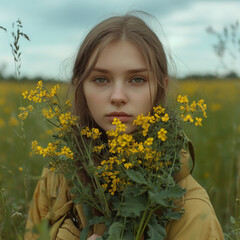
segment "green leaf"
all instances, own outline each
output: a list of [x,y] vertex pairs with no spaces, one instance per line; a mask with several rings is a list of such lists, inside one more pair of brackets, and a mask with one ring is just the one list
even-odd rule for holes
[[148,240],[164,240],[166,235],[166,231],[164,226],[160,225],[157,221],[156,216],[153,215],[151,222],[148,223],[148,232],[147,232],[149,237]]
[[150,187],[146,186],[145,186],[134,184],[135,185],[128,186],[128,187],[124,189],[124,196],[127,197],[131,198],[135,198],[141,195],[144,195],[148,191]]
[[150,191],[148,192],[149,198],[152,202],[152,203],[156,203],[161,205],[162,206],[166,207],[168,205],[166,200],[164,199],[167,197],[164,192],[154,192]]
[[89,219],[89,225],[92,226],[90,225],[105,223],[106,222],[106,218],[102,216],[97,216],[93,217],[90,221]]
[[137,196],[139,197],[131,198],[129,197],[125,199],[126,200],[118,205],[118,209],[117,216],[128,217],[136,217],[140,216],[141,212],[142,212],[145,210],[146,206],[146,202],[143,196]]
[[142,173],[141,173],[130,169],[126,171],[127,174],[130,179],[135,182],[139,184],[143,184],[147,185],[147,182],[145,178]]
[[158,190],[157,192],[149,191],[149,198],[153,203],[157,203],[165,207],[169,206],[168,200],[169,201],[170,199],[172,203],[176,200],[183,196],[184,192],[185,194],[185,189],[183,189],[176,184],[176,185],[166,190]]
[[124,232],[123,239],[126,240],[133,240],[134,238],[134,229],[133,231],[134,227],[134,222],[130,220],[130,222],[127,222],[125,231]]
[[171,209],[168,209],[164,215],[164,218],[171,220],[169,221],[176,220],[180,219],[183,213],[183,211],[175,211]]
[[89,227],[87,224],[82,230],[80,234],[80,240],[86,240],[88,236],[89,228]]
[[168,195],[168,198],[174,199],[182,197],[183,195],[186,191],[186,190],[182,188],[178,185],[176,183],[176,185],[172,187],[167,190],[166,191]]
[[124,226],[123,224],[119,222],[116,222],[112,224],[109,229],[108,234],[109,232],[109,238],[108,236],[107,240],[121,240],[121,233],[124,229],[123,230]]

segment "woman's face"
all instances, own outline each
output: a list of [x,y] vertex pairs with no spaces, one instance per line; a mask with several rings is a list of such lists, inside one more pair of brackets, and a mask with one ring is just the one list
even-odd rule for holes
[[[83,88],[87,104],[91,114],[96,123],[105,131],[115,129],[115,126],[111,124],[114,118],[119,118],[127,127],[126,132],[129,133],[133,132],[136,128],[136,126],[131,126],[135,118],[142,113],[145,115],[152,110],[152,102],[155,96],[155,91],[154,82],[148,76],[149,70],[142,54],[138,48],[134,44],[129,41],[123,40],[113,41],[106,46],[101,53],[93,70],[83,84]],[[93,56],[88,63],[91,64],[93,60]]]

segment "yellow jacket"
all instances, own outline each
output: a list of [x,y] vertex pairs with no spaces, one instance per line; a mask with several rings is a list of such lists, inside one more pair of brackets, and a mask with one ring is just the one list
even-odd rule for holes
[[[27,240],[37,239],[36,235],[32,234],[31,229],[34,225],[40,223],[42,219],[47,219],[49,222],[51,227],[50,234],[50,240],[78,240],[79,238],[81,229],[85,227],[86,223],[86,219],[84,215],[83,210],[79,204],[74,204],[66,181],[63,175],[50,172],[47,168],[43,168],[42,177],[39,181],[36,187],[33,198],[33,202],[30,208],[26,226],[27,232],[24,239]],[[179,220],[170,222],[166,227],[167,235],[166,240],[224,240],[223,233],[210,201],[207,193],[204,188],[199,185],[190,174],[188,164],[189,156],[187,152],[182,150],[182,167],[180,172],[175,175],[175,179],[181,187],[187,190],[180,203],[185,212]],[[94,233],[101,235],[105,232],[105,226],[102,224],[96,224],[89,234],[90,236]]]

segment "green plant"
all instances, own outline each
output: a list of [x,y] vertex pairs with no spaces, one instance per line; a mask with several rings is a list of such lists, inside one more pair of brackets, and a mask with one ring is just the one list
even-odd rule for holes
[[[15,76],[19,81],[21,74],[21,70],[20,72],[21,66],[21,56],[22,52],[20,50],[20,44],[19,42],[21,38],[22,37],[27,40],[30,41],[28,35],[23,32],[22,31],[23,26],[21,21],[19,18],[17,21],[12,23],[12,31],[11,33],[13,41],[10,44],[11,49],[14,60],[15,68]],[[0,29],[4,30],[7,34],[7,29],[1,26],[0,25]]]

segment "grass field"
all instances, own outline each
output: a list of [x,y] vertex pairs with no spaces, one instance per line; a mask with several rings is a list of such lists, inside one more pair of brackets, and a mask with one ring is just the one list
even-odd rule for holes
[[[170,95],[175,97],[176,93],[187,94],[190,99],[197,99],[204,98],[208,106],[207,119],[203,127],[187,129],[187,134],[192,141],[195,149],[196,161],[196,165],[193,174],[200,184],[205,187],[209,195],[221,224],[225,231],[229,222],[230,216],[235,216],[240,213],[237,212],[236,198],[240,198],[240,109],[239,105],[240,101],[240,80],[209,80],[195,81],[188,81],[174,82]],[[18,239],[22,239],[27,211],[31,200],[33,191],[44,164],[43,158],[36,156],[32,156],[30,149],[30,141],[37,139],[43,145],[48,142],[52,134],[52,130],[47,123],[42,121],[36,116],[32,116],[23,123],[17,118],[19,106],[24,106],[25,102],[21,100],[21,92],[32,89],[35,83],[28,82],[22,83],[0,81],[0,87],[1,91],[0,100],[0,239],[15,239],[18,234]],[[65,98],[67,91],[67,84],[62,84],[61,97]]]

